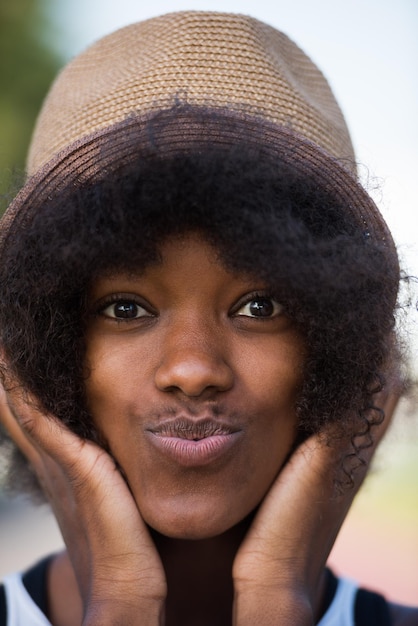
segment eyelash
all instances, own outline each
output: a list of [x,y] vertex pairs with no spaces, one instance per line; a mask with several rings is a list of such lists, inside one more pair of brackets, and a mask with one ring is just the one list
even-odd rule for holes
[[[279,316],[284,312],[284,308],[276,298],[268,293],[256,292],[245,296],[242,300],[238,302],[233,311],[233,315],[239,317],[247,317],[250,319],[255,319],[259,321],[264,321],[273,319]],[[238,312],[246,306],[253,302],[258,300],[266,300],[271,302],[275,305],[277,310],[272,315],[266,316],[262,316],[239,314]]]
[[[142,317],[147,318],[154,317],[156,314],[150,305],[135,295],[131,294],[116,293],[108,296],[101,300],[96,308],[95,313],[97,315],[101,315],[119,323],[124,323],[139,319]],[[122,304],[120,303],[134,304],[147,313],[142,316],[136,317],[121,317],[106,315],[105,310],[113,305]]]

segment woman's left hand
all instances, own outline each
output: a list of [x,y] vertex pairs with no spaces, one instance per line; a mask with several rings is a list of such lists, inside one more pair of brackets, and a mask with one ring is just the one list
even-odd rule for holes
[[[334,542],[354,498],[366,474],[370,460],[396,406],[399,393],[386,393],[379,398],[379,405],[384,409],[386,417],[383,425],[372,428],[373,442],[361,452],[362,463],[354,456],[347,456],[354,452],[351,441],[332,438],[332,433],[314,435],[300,445],[280,472],[261,504],[253,523],[236,556],[233,567],[233,575],[235,595],[234,606],[234,625],[245,626],[256,623],[262,626],[312,626],[317,621],[321,602],[321,586],[325,565]],[[336,479],[341,475],[344,459],[353,462],[353,484],[339,492],[336,487]]]

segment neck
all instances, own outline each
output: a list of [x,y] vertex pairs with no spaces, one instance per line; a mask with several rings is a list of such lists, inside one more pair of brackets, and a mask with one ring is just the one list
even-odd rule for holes
[[153,531],[152,535],[165,569],[169,591],[166,604],[166,626],[178,624],[185,626],[189,624],[197,625],[210,624],[232,624],[233,589],[232,580],[232,566],[237,551],[249,526],[249,521],[245,520],[238,525],[219,536],[202,540],[181,540],[168,538]]

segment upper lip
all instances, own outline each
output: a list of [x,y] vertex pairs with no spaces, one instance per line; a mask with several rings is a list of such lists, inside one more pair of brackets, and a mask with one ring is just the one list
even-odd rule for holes
[[146,429],[156,435],[166,437],[173,437],[191,440],[198,440],[217,435],[229,435],[241,429],[223,421],[207,417],[195,418],[192,419],[188,417],[187,416],[168,419]]

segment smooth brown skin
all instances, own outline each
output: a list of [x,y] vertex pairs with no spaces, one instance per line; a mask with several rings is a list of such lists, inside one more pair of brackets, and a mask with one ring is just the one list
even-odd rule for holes
[[[55,558],[49,576],[50,619],[55,626],[138,624],[253,625],[311,626],[317,621],[322,601],[324,567],[335,538],[367,468],[356,471],[356,487],[337,497],[334,479],[340,469],[341,458],[350,450],[349,442],[327,445],[328,434],[316,435],[299,447],[286,462],[294,441],[297,423],[294,408],[304,357],[304,343],[285,314],[275,304],[272,316],[262,319],[251,318],[247,303],[264,293],[264,285],[247,277],[230,275],[217,260],[215,251],[195,235],[181,240],[169,240],[162,248],[163,261],[138,276],[116,276],[97,282],[91,295],[92,317],[87,331],[88,403],[96,424],[112,454],[90,442],[80,440],[59,422],[36,408],[36,402],[7,380],[9,409],[4,403],[1,420],[31,462],[49,498],[66,542],[67,552]],[[195,419],[208,414],[233,424],[243,433],[231,453],[206,467],[184,468],[158,454],[145,436],[147,427],[175,414]],[[120,301],[141,301],[140,317],[126,321],[114,320],[112,306],[105,300],[114,293]],[[381,404],[389,418],[396,404],[397,394],[381,397]],[[395,624],[415,624],[399,615]],[[368,448],[364,459],[369,462],[374,448]],[[261,503],[253,520],[253,511]]]

